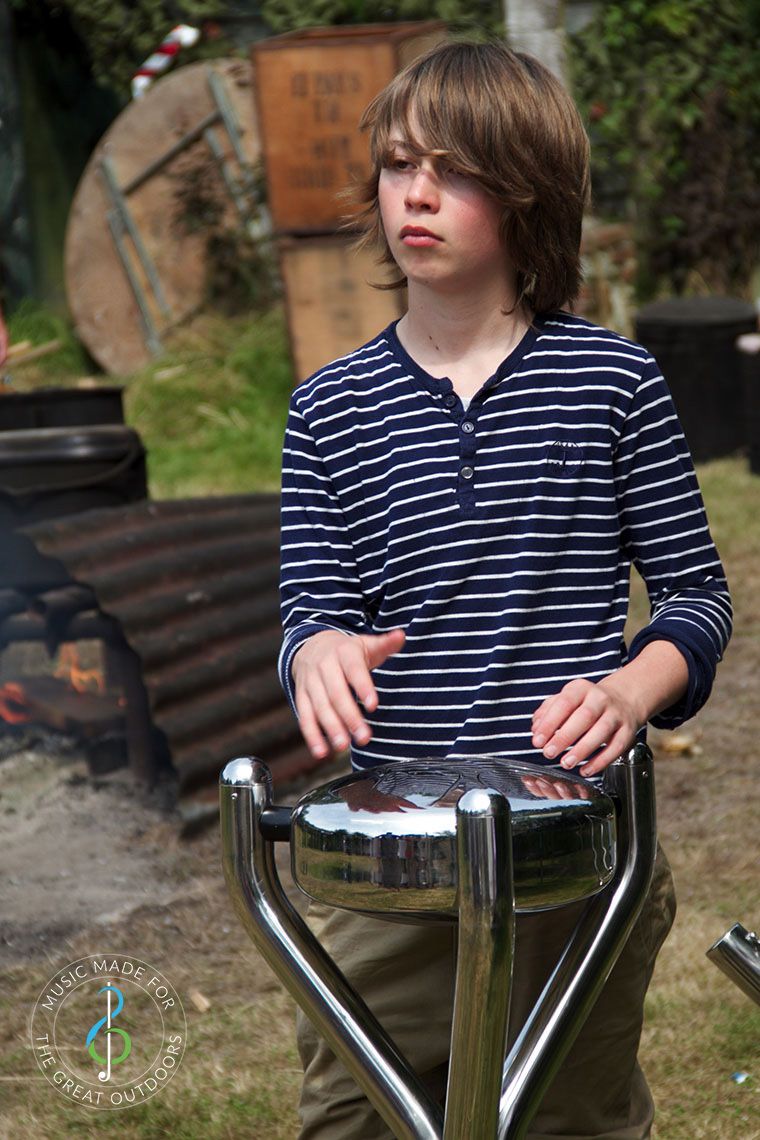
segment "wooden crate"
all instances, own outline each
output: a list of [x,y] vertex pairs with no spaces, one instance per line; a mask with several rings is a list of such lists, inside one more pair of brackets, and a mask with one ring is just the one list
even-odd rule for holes
[[284,238],[279,243],[280,260],[285,289],[290,343],[297,383],[304,380],[320,367],[339,356],[358,348],[404,312],[406,307],[406,290],[377,290],[368,283],[389,280],[387,270],[377,265],[376,255],[366,249],[357,253],[349,236],[327,236],[315,238]]
[[446,25],[439,21],[329,28],[321,27],[298,31],[261,41],[252,47],[253,68],[270,207],[275,230],[279,233],[315,234],[335,230],[352,212],[352,205],[339,195],[355,180],[369,174],[368,141],[357,129],[361,115],[370,100],[408,63],[446,37]]

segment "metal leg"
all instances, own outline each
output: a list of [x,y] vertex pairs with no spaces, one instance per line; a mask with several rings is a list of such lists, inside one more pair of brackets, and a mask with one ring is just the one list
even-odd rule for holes
[[616,874],[610,885],[589,903],[557,966],[506,1059],[499,1118],[499,1140],[521,1140],[547,1088],[580,1029],[610,973],[644,903],[653,874],[656,846],[653,763],[650,749],[640,744],[606,770],[604,790],[620,799],[622,807],[619,820],[618,863]]
[[496,1137],[509,1010],[514,942],[514,887],[509,803],[504,796],[492,791],[471,790],[462,796],[457,806],[457,838],[459,909],[457,973],[444,1130],[444,1140],[461,1140],[465,1137],[488,1138]]
[[747,931],[741,923],[735,923],[707,952],[707,957],[746,994],[760,1005],[760,940],[754,932]]
[[253,758],[230,761],[221,775],[220,798],[224,872],[237,913],[263,957],[295,998],[399,1140],[442,1140],[440,1112],[376,1019],[353,990],[284,895],[275,866],[272,843],[264,839],[259,825],[262,814],[271,803],[271,778],[266,766]]

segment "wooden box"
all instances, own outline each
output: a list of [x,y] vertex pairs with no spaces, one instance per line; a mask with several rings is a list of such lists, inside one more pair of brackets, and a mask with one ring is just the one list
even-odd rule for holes
[[359,120],[368,103],[405,65],[446,37],[446,25],[439,21],[312,28],[267,39],[252,46],[252,57],[270,209],[276,233],[312,234],[333,231],[353,212],[352,204],[339,196],[353,181],[369,175],[368,139],[358,131]]
[[290,344],[297,383],[332,360],[359,347],[404,313],[406,306],[406,290],[378,290],[369,283],[389,280],[388,270],[378,265],[376,256],[371,250],[356,251],[351,237],[327,236],[315,238],[284,238],[279,243],[280,262],[285,289]]

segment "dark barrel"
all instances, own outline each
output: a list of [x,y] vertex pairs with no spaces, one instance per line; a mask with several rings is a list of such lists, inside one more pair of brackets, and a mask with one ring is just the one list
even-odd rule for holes
[[0,399],[0,431],[9,431],[118,423],[124,423],[122,394],[124,389],[119,386],[97,386],[90,388],[39,388],[32,391],[14,392],[5,392]]
[[37,522],[99,508],[115,507],[144,499],[147,495],[145,450],[137,432],[121,424],[104,424],[72,428],[48,428],[0,432],[0,586],[31,590],[58,584],[54,574],[51,581],[48,560],[41,559],[30,541],[16,531]]
[[741,369],[744,386],[744,402],[746,418],[746,435],[748,447],[748,456],[750,469],[753,474],[760,475],[760,333],[746,334],[739,338],[738,346],[741,360]]
[[758,330],[758,315],[753,305],[739,299],[716,296],[710,297],[676,298],[655,302],[640,309],[636,318],[636,339],[654,355],[668,383],[694,459],[699,462],[731,454],[747,444],[741,362],[735,342],[740,335]]

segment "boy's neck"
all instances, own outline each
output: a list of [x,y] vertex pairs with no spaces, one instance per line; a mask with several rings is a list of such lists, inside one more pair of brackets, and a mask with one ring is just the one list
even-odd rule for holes
[[449,378],[459,395],[472,396],[493,373],[520,341],[529,327],[530,317],[519,307],[510,312],[504,312],[513,302],[483,304],[482,297],[442,296],[421,292],[410,282],[408,311],[397,325],[397,333],[404,348],[420,367],[433,376]]

